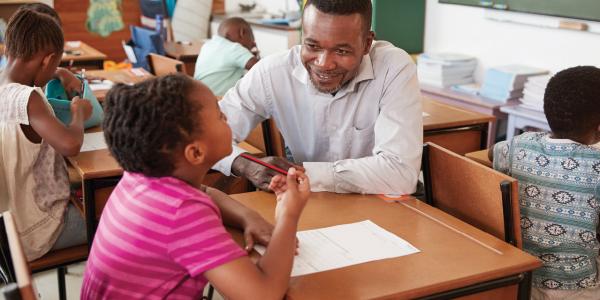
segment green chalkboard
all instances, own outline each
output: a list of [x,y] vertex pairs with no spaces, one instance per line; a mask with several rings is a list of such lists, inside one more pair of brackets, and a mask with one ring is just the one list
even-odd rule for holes
[[439,0],[440,3],[457,4],[483,7],[513,11],[530,13],[547,15],[595,21],[600,21],[600,0]]
[[424,23],[425,15],[425,0],[373,0],[373,10],[372,27],[376,35],[376,39],[388,41],[410,53],[421,53],[423,49]]

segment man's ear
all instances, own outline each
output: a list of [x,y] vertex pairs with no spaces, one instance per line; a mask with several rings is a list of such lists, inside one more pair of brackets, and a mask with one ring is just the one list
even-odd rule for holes
[[185,146],[184,151],[184,157],[188,162],[189,163],[193,165],[198,165],[204,162],[206,157],[206,150],[205,152],[206,147],[204,144],[197,141],[195,141]]
[[375,37],[375,33],[373,31],[369,31],[366,35],[365,42],[365,46],[363,54],[364,55],[368,54],[370,52],[372,43]]

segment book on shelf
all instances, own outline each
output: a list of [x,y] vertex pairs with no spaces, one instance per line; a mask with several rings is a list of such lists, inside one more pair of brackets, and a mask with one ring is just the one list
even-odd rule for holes
[[488,69],[485,74],[484,82],[480,91],[481,95],[492,99],[505,102],[509,100],[518,98],[523,95],[523,89],[529,77],[540,75],[548,74],[547,70],[521,65],[507,65]]
[[477,64],[476,58],[467,55],[452,53],[425,53],[420,55],[417,60],[417,73],[420,82],[433,86],[445,88],[455,85],[470,83],[474,81],[473,74]]
[[474,83],[467,83],[469,84],[465,84],[455,85],[451,86],[451,90],[471,95],[475,95],[479,94],[479,91],[481,87],[480,84]]
[[470,77],[456,78],[446,78],[439,80],[435,79],[419,78],[420,83],[421,83],[437,87],[446,88],[447,88],[454,85],[458,85],[470,83],[474,82],[474,81],[473,77],[469,76]]
[[419,55],[417,63],[431,63],[448,66],[457,65],[473,64],[474,66],[476,63],[476,58],[468,55],[456,53],[424,53]]
[[542,69],[519,65],[509,65],[505,66],[501,66],[488,69],[485,74],[484,85],[490,85],[498,87],[505,88],[509,90],[522,89],[528,77],[538,75],[546,74],[550,71]]

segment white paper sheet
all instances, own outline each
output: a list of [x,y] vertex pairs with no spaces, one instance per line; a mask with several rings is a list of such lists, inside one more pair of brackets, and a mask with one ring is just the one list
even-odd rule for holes
[[139,68],[134,68],[130,69],[131,72],[132,73],[136,76],[138,77],[142,77],[146,76],[146,73],[144,73],[143,69]]
[[84,140],[80,152],[84,152],[105,149],[107,149],[107,145],[104,138],[103,132],[97,132],[95,133],[85,133],[84,136]]
[[122,42],[122,46],[127,57],[130,62],[134,64],[137,63],[137,59],[134,51],[132,47],[124,42],[123,40]]
[[81,41],[66,41],[65,44],[66,47],[71,48],[77,48],[81,47]]
[[[298,232],[297,236],[299,240],[299,254],[295,256],[292,276],[298,276],[335,269],[371,261],[403,256],[420,252],[419,250],[406,241],[380,227],[371,221],[366,221]],[[259,253],[264,254],[265,248],[261,246],[254,247]]]
[[422,117],[429,117],[430,115],[430,114],[426,112],[422,112]]
[[112,81],[108,80],[102,80],[100,81],[90,81],[89,84],[91,90],[94,91],[103,90],[107,90],[111,89],[114,84]]

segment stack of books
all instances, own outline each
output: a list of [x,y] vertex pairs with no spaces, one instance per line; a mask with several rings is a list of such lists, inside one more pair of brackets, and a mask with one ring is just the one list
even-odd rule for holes
[[417,60],[417,68],[419,81],[422,83],[442,88],[474,82],[473,74],[477,64],[476,58],[462,54],[444,53],[424,53],[419,56]]
[[517,99],[522,97],[525,84],[528,78],[532,76],[548,74],[548,70],[546,70],[520,65],[509,65],[492,68],[486,71],[484,82],[479,92],[481,96],[493,99],[498,101],[505,102],[512,99]]
[[552,75],[541,75],[539,76],[535,76],[529,77],[527,81],[524,86],[523,97],[520,99],[522,107],[537,111],[543,112],[544,98],[545,90],[547,85]]

